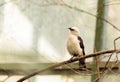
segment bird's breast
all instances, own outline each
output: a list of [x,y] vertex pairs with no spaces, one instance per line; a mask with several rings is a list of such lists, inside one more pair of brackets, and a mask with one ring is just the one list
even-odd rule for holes
[[68,39],[67,43],[67,47],[68,51],[71,55],[76,55],[74,54],[80,55],[82,52],[81,47],[80,49],[79,41],[76,36],[70,36]]

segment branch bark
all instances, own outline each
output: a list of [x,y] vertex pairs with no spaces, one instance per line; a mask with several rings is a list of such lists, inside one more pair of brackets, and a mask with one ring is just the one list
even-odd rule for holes
[[[97,77],[100,78],[101,74],[100,76],[100,64],[98,56],[96,58],[95,56],[96,62],[96,64],[97,68],[96,66],[97,70]],[[96,82],[100,82],[100,79],[98,79],[97,81],[96,79]]]
[[89,54],[85,56],[81,57],[77,57],[72,60],[67,60],[53,65],[41,70],[35,72],[25,76],[25,77],[22,78],[17,81],[18,82],[23,82],[23,81],[32,77],[38,74],[47,70],[50,70],[56,67],[64,65],[70,63],[77,61],[81,59],[84,59],[97,56],[109,53],[116,53],[114,52],[120,53],[120,50],[106,50],[104,51],[100,51],[95,53]]

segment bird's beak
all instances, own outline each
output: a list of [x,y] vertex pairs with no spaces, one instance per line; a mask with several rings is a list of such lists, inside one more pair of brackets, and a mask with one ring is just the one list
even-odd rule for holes
[[71,30],[71,28],[67,28],[70,30]]

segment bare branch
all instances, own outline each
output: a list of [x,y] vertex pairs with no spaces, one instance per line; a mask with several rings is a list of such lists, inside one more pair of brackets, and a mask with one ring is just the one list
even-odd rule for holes
[[113,53],[118,52],[120,53],[120,50],[104,50],[106,51],[102,51],[91,54],[89,54],[83,57],[77,57],[72,60],[67,60],[53,65],[41,70],[35,72],[25,76],[25,77],[22,78],[17,81],[18,82],[22,82],[27,79],[36,75],[47,70],[50,70],[56,67],[64,65],[70,63],[77,61],[81,59],[83,59],[97,56],[109,53]]
[[114,49],[116,49],[116,42],[119,38],[120,40],[120,36],[115,39],[114,40]]
[[64,4],[61,5],[67,7],[68,7],[68,8],[76,10],[87,14],[100,19],[111,25],[112,27],[119,31],[120,31],[120,28],[119,28],[110,22],[106,19],[102,17],[99,17],[87,11],[80,9],[76,7],[73,7],[69,5],[64,3]]
[[[100,78],[100,63],[98,57],[99,56],[95,57],[96,61],[97,71],[97,77]],[[98,80],[97,78],[96,82],[100,82],[99,78]]]
[[[114,39],[114,49],[116,49],[116,42],[119,38],[120,40],[120,36]],[[116,62],[118,60],[117,51],[116,53]]]
[[109,57],[109,58],[104,67],[104,69],[102,73],[104,73],[105,69],[106,69],[109,62],[113,54],[112,52],[110,56]]

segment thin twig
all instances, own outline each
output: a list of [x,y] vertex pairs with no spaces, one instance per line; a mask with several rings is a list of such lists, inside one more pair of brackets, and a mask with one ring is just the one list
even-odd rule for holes
[[116,49],[116,42],[119,38],[120,40],[120,36],[115,39],[114,40],[114,49]]
[[67,65],[65,65],[75,73],[78,74],[80,74],[78,71],[74,70],[71,66]]
[[[119,38],[120,40],[120,36],[114,39],[114,49],[116,49],[116,42]],[[118,61],[118,56],[116,51],[116,61]]]
[[106,69],[109,62],[113,54],[112,52],[110,56],[109,57],[109,58],[104,67],[104,69],[102,73],[104,73],[105,69]]

